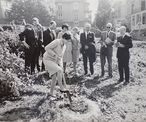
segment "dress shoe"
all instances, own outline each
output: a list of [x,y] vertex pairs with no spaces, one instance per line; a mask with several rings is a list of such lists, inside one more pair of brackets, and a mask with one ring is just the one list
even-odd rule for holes
[[91,77],[93,80],[95,78],[95,74],[91,74],[90,78]]
[[125,81],[123,85],[125,85],[125,86],[129,84],[129,81]]
[[64,90],[60,89],[60,92],[63,93],[68,93],[70,91],[67,89],[62,89]]
[[112,78],[113,76],[114,75],[109,75],[109,78]]
[[89,77],[92,75],[89,73],[88,73],[84,76]]
[[102,74],[101,73],[100,78],[104,77],[104,74]]
[[84,75],[87,75],[88,73],[89,72],[85,72]]
[[33,71],[32,70],[31,75],[34,75],[36,73]]
[[118,82],[119,83],[123,82],[123,79],[119,79]]

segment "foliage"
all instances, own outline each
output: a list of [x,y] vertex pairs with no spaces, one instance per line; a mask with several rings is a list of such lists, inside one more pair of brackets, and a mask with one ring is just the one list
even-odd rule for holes
[[[0,32],[0,96],[1,98],[5,97],[9,98],[7,97],[15,96],[15,97],[19,96],[19,92],[17,84],[16,80],[17,82],[22,74],[24,74],[24,62],[23,60],[19,58],[14,54],[13,53],[17,53],[15,51],[18,49],[19,41],[15,33],[10,32],[6,31],[7,32]],[[15,50],[12,54],[12,51],[14,48]]]
[[30,0],[15,0],[10,11],[8,17],[9,21],[15,20],[17,22],[15,23],[20,23],[21,20],[21,23],[23,19],[25,19],[27,23],[32,23],[32,19],[33,17],[37,17],[40,21],[41,24],[46,25],[47,25],[51,18],[52,18],[50,14],[49,10],[46,9],[46,8],[41,1],[37,0],[38,1]]
[[112,10],[111,5],[109,0],[99,0],[98,8],[97,11],[96,16],[94,22],[95,26],[99,28],[101,30],[103,30],[105,26],[107,23],[108,22],[110,21],[111,13],[112,15]]

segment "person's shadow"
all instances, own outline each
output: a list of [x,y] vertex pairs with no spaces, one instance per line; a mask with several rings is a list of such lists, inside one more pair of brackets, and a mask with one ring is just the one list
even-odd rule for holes
[[107,98],[113,97],[114,94],[113,93],[120,90],[122,87],[121,85],[117,85],[120,83],[116,83],[112,84],[109,85],[105,86],[104,86],[100,88],[96,88],[91,94],[89,97],[91,99],[96,100],[97,97],[101,97],[106,99]]
[[48,105],[48,109],[42,113],[40,107],[41,106],[45,103],[46,100],[49,100],[49,96],[44,96],[46,97],[41,98],[35,105],[30,107],[31,106],[27,107],[21,107],[21,106],[17,108],[13,108],[13,109],[7,111],[1,115],[0,120],[1,121],[12,121],[25,120],[29,120],[33,118],[40,117],[38,118],[42,118],[49,113],[50,117],[50,118],[54,119],[55,112],[51,111],[50,107],[51,108],[52,101],[50,101]]

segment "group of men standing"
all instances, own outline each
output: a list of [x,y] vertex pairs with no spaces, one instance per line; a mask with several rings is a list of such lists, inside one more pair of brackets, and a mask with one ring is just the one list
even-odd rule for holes
[[[101,38],[99,42],[101,45],[100,51],[101,71],[101,76],[99,77],[104,77],[105,73],[104,67],[105,67],[106,60],[107,58],[108,66],[108,72],[109,78],[113,78],[112,69],[112,63],[113,49],[113,45],[114,45],[118,48],[117,52],[118,64],[119,73],[120,79],[119,77],[119,82],[122,82],[124,79],[124,72],[125,74],[125,84],[129,83],[129,59],[130,57],[129,50],[132,46],[132,41],[131,37],[127,34],[126,33],[126,27],[122,26],[120,29],[120,33],[121,35],[120,37],[116,37],[116,33],[112,31],[112,25],[113,24],[109,23],[106,26],[106,31],[101,32]],[[40,54],[42,54],[43,55],[45,51],[44,48],[46,46],[54,40],[56,39],[56,32],[55,34],[56,22],[52,21],[49,26],[44,32],[40,23],[39,25],[39,21],[37,18],[33,18],[33,24],[31,25],[29,24],[25,25],[25,30],[21,33],[18,35],[20,36],[20,40],[24,43],[25,47],[25,68],[26,72],[30,67],[30,73],[33,74],[35,73],[35,67],[37,67],[37,70],[40,71],[39,58]],[[85,24],[84,30],[80,35],[80,43],[81,47],[80,51],[82,55],[83,59],[83,63],[85,75],[88,75],[88,61],[89,59],[90,72],[91,76],[94,76],[94,67],[93,65],[96,60],[96,59],[95,36],[93,32],[90,31],[91,27],[92,26],[89,23]],[[42,63],[42,70],[46,70],[45,69],[43,62]],[[116,39],[118,41],[115,43]]]
[[[121,26],[120,29],[120,36],[118,37],[116,37],[116,33],[112,31],[112,24],[110,23],[109,22],[106,26],[106,31],[101,32],[100,40],[99,43],[101,44],[100,53],[101,70],[101,74],[100,77],[104,77],[105,73],[105,64],[107,59],[108,67],[108,72],[109,78],[111,78],[113,77],[112,64],[113,50],[113,46],[117,47],[117,53],[118,65],[119,75],[120,77],[118,81],[119,83],[124,81],[124,77],[125,79],[124,85],[127,85],[129,82],[129,58],[130,60],[129,48],[132,48],[133,44],[132,45],[132,40],[130,35],[126,33],[126,28],[125,26]],[[91,76],[94,76],[94,70],[93,63],[95,62],[96,58],[95,38],[93,32],[90,32],[91,26],[90,24],[86,24],[85,29],[85,31],[80,35],[81,51],[83,57],[83,61],[85,74],[86,76],[88,73],[87,60],[89,60],[89,61]]]
[[[124,81],[125,78],[124,86],[125,84],[126,86],[129,82],[129,61],[130,57],[129,48],[131,48],[133,47],[132,40],[131,36],[127,33],[126,32],[126,28],[125,26],[121,26],[119,32],[120,30],[120,36],[118,37],[116,37],[116,35],[112,30],[111,32],[112,26],[111,22],[110,24],[109,22],[106,27],[107,27],[107,31],[102,33],[101,36],[101,48],[100,52],[101,66],[101,77],[103,77],[105,72],[104,70],[104,66],[106,61],[105,59],[107,58],[108,64],[108,73],[110,78],[112,78],[113,77],[112,72],[112,61],[113,49],[113,45],[118,48],[117,51],[118,66],[119,74],[120,77],[118,81],[119,83]],[[115,42],[116,41],[118,42]]]
[[44,31],[43,32],[43,28],[39,22],[39,19],[37,18],[33,18],[32,22],[32,26],[31,24],[26,24],[25,26],[25,30],[19,34],[20,39],[23,43],[25,47],[25,71],[31,74],[33,74],[35,73],[35,69],[36,67],[39,73],[41,70],[45,70],[44,64],[42,62],[42,67],[40,67],[39,59],[40,55],[43,55],[45,51],[44,48],[47,45],[51,42],[56,38],[55,32],[53,31],[56,27],[56,22],[52,21],[50,24],[49,28],[48,28]]

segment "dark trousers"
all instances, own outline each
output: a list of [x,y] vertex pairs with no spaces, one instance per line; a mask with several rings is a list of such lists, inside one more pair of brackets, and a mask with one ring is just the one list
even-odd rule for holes
[[113,54],[109,55],[100,54],[101,68],[101,75],[103,76],[105,73],[104,67],[105,67],[106,60],[107,58],[108,66],[108,72],[109,76],[112,76],[112,55]]
[[27,71],[31,73],[31,74],[35,72],[35,68],[37,65],[37,70],[40,71],[39,61],[40,51],[38,47],[30,47],[30,49],[25,49],[25,71]]
[[122,59],[118,58],[118,65],[120,80],[122,80],[124,79],[124,73],[125,75],[125,81],[128,82],[129,82],[129,58],[123,58],[125,59],[120,58]]
[[[45,66],[42,60],[42,66],[41,70],[44,71],[45,71]],[[45,53],[45,50],[46,49],[42,48],[41,52],[42,54],[42,58],[44,53]]]
[[30,72],[31,61],[30,58],[31,60],[30,55],[31,54],[29,49],[25,49],[25,72],[31,73]]
[[34,60],[35,64],[33,67],[34,70],[35,68],[36,66],[39,73],[40,69],[39,60],[41,49],[40,47],[35,47],[35,51],[33,55]]
[[89,62],[91,75],[94,73],[94,69],[93,65],[94,61],[93,61],[92,57],[88,56],[85,54],[83,54],[83,62],[85,74],[89,73],[88,72],[88,67],[87,64],[89,59]]

